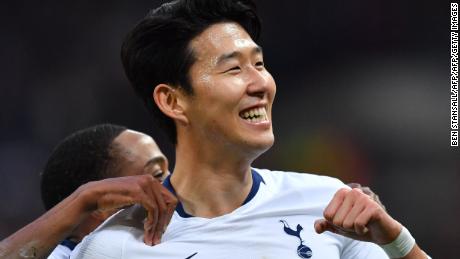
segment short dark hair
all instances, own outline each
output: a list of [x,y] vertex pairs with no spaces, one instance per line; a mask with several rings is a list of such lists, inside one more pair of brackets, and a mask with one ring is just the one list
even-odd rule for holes
[[153,93],[155,86],[162,83],[181,88],[187,94],[193,95],[193,89],[190,83],[189,70],[195,61],[195,56],[189,45],[190,41],[210,26],[217,23],[228,21],[236,22],[246,30],[253,40],[257,42],[260,32],[261,24],[256,12],[255,4],[250,0],[179,0],[163,4],[158,8],[150,11],[146,17],[140,21],[126,37],[123,43],[121,51],[121,57],[125,72],[137,94],[152,113],[158,126],[163,129],[173,144],[177,143],[176,129],[174,121],[161,112],[153,100]]
[[112,143],[114,139],[127,129],[126,127],[112,124],[101,124],[78,131],[65,138],[55,148],[47,161],[41,176],[41,195],[45,208],[48,210],[53,207],[72,193],[80,186],[91,181],[95,181],[116,176],[117,172],[113,172],[110,168],[115,168],[115,159],[112,150]]

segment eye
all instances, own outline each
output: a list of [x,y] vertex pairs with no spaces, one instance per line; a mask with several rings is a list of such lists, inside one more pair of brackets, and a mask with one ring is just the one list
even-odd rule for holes
[[236,67],[231,67],[233,68],[226,70],[228,71],[224,71],[227,73],[228,72],[236,72],[240,71],[240,67],[238,66],[234,66]]
[[264,67],[264,62],[263,61],[259,61],[258,63],[257,61],[255,65],[258,67]]
[[163,178],[164,174],[165,174],[163,170],[157,170],[152,174],[153,176],[153,177],[161,181],[163,180]]

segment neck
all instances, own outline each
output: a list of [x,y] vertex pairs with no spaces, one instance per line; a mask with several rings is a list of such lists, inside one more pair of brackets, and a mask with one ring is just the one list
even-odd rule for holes
[[207,147],[206,143],[188,143],[182,140],[176,147],[176,163],[173,174],[171,177],[171,182],[181,203],[187,213],[198,217],[211,218],[223,215],[231,212],[241,206],[248,195],[252,186],[252,179],[250,165],[253,159],[247,159],[243,155],[237,156],[238,152],[233,152],[229,150],[218,150],[211,148],[218,146],[214,144]]

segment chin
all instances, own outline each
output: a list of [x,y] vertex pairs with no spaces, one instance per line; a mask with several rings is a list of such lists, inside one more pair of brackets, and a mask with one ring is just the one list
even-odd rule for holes
[[273,146],[274,142],[274,137],[272,133],[271,136],[267,136],[262,139],[260,138],[251,143],[250,144],[251,150],[252,150],[251,154],[252,153],[258,157],[259,156],[268,150]]

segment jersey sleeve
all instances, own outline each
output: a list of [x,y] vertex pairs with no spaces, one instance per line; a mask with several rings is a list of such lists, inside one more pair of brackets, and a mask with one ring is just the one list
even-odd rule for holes
[[67,259],[70,257],[71,251],[68,247],[62,245],[58,245],[51,253],[47,258],[48,259]]
[[364,259],[368,258],[377,259],[387,259],[389,258],[382,248],[375,244],[370,242],[359,241],[347,238],[347,240],[341,254],[341,258],[346,259]]

